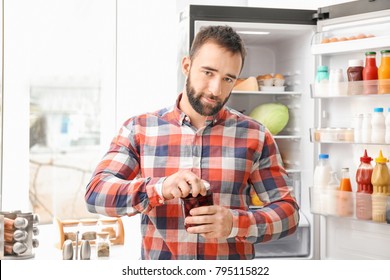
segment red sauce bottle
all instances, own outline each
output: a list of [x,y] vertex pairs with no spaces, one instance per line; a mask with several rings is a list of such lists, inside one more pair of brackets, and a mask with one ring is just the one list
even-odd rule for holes
[[356,199],[356,218],[364,220],[372,220],[372,206],[371,195],[373,191],[373,186],[371,182],[371,179],[373,171],[373,167],[371,164],[372,158],[367,155],[367,151],[365,149],[364,155],[360,159],[360,164],[357,170],[356,175],[357,188]]
[[376,82],[370,81],[367,80],[378,80],[378,68],[376,64],[376,52],[366,52],[365,55],[366,55],[365,64],[362,74],[364,82],[364,94],[377,94],[378,90]]

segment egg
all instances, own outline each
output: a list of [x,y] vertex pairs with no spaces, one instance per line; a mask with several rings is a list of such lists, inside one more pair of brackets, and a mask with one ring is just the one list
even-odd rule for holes
[[326,38],[322,39],[321,43],[329,43],[330,42],[329,38]]
[[330,38],[330,42],[333,43],[333,42],[337,42],[339,40],[335,37],[331,37],[333,38]]
[[349,40],[355,40],[357,38],[355,36],[351,36],[351,37],[346,38]]
[[340,41],[346,41],[349,40],[345,37],[341,37],[337,40]]
[[361,33],[357,35],[356,38],[358,39],[362,39],[366,38],[366,35]]

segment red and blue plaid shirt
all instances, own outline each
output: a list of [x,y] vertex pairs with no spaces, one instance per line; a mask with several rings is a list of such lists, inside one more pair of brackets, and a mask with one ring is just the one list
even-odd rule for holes
[[[85,199],[90,212],[111,216],[120,216],[141,214],[141,229],[142,235],[141,258],[147,259],[254,259],[254,243],[279,239],[295,232],[299,219],[298,206],[291,192],[290,181],[283,166],[277,146],[269,131],[262,125],[250,118],[225,106],[216,116],[208,117],[204,126],[198,130],[192,126],[189,119],[178,107],[180,95],[175,106],[152,113],[148,113],[131,118],[125,122],[111,144],[109,150],[97,167],[87,187]],[[188,234],[185,229],[180,199],[164,200],[155,189],[168,176],[182,169],[190,170],[206,181],[210,182],[214,203],[230,209],[233,215],[233,227],[229,238],[207,239],[197,234]],[[263,208],[250,208],[250,195],[254,190],[265,204]]]

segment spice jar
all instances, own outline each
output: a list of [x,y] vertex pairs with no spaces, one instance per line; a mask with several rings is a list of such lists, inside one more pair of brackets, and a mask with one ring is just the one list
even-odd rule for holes
[[[190,211],[191,209],[203,206],[208,206],[213,205],[213,195],[210,189],[210,185],[208,182],[204,181],[203,182],[207,191],[205,197],[200,194],[199,194],[195,197],[193,197],[191,192],[187,197],[181,199],[182,208],[184,219],[188,216],[191,216]],[[188,224],[184,224],[186,229],[192,225]]]
[[109,257],[110,253],[110,249],[111,245],[110,241],[109,234],[108,232],[99,232],[97,233],[96,246],[96,253],[98,258],[100,258]]
[[107,232],[109,233],[109,237],[110,239],[114,239],[117,237],[118,233],[118,219],[116,218],[104,218],[99,220],[99,231],[102,232]]
[[96,233],[98,230],[98,221],[99,220],[91,218],[93,219],[80,219],[80,228],[81,240],[89,240],[89,241],[97,239],[96,238]]

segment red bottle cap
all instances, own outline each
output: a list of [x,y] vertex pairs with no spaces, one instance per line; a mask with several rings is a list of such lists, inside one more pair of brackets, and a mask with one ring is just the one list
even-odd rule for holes
[[367,151],[365,148],[364,155],[363,157],[360,157],[360,161],[366,163],[370,163],[373,159],[367,155]]

